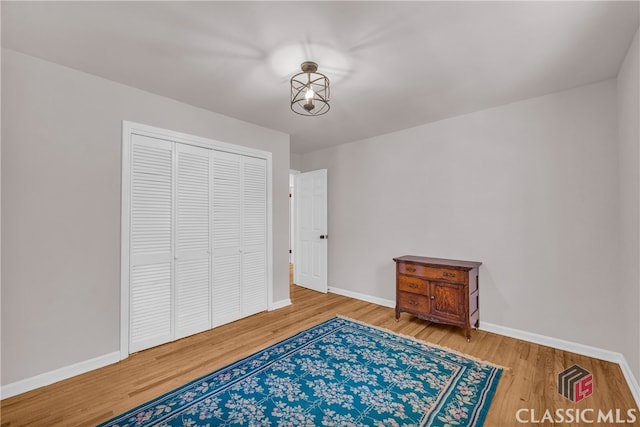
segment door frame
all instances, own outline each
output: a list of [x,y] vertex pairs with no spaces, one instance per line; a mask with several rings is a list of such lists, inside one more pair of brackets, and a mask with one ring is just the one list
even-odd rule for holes
[[289,187],[290,191],[289,206],[290,219],[289,224],[289,242],[290,250],[289,263],[294,265],[295,253],[295,215],[296,209],[295,205],[296,201],[295,178],[294,177],[301,172],[297,170],[289,169]]
[[267,309],[272,310],[276,308],[273,301],[273,233],[272,186],[272,153],[270,152],[165,129],[123,120],[122,125],[122,150],[121,209],[121,263],[120,296],[120,361],[129,356],[130,302],[130,284],[129,280],[130,264],[130,220],[131,198],[130,190],[131,182],[131,160],[130,155],[132,135],[139,135],[226,152],[259,158],[266,160],[267,178],[266,188],[267,214],[267,234],[266,238],[267,266]]

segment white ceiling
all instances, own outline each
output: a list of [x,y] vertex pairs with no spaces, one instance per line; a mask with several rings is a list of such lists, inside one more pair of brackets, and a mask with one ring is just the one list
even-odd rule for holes
[[[293,152],[302,153],[333,145],[390,132],[454,116],[615,77],[639,23],[639,2],[290,2],[2,2],[2,46],[161,95],[290,134]],[[315,60],[332,81],[331,112],[321,117],[301,117],[290,111],[288,80],[303,60]]]

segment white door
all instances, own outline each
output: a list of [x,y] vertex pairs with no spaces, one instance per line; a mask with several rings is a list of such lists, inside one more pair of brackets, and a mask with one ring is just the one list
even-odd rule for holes
[[170,341],[173,335],[172,324],[172,285],[173,263],[172,238],[173,184],[173,142],[133,134],[131,141],[130,200],[130,267],[129,274],[130,310],[129,351],[134,352]]
[[213,324],[217,326],[267,309],[267,178],[266,160],[237,154],[213,151],[212,155],[213,161],[213,229],[212,242],[213,252],[212,263],[213,267],[212,290]]
[[296,241],[294,255],[294,280],[296,284],[310,289],[325,293],[327,292],[327,247],[328,243],[327,224],[327,170],[323,169],[310,172],[302,173],[295,176],[296,206],[295,237]]
[[[269,209],[271,197],[270,178],[271,160],[267,153],[243,154],[220,151],[213,141],[205,148],[200,138],[189,144],[193,137],[125,122],[123,126],[122,213],[121,354],[128,354],[184,337],[267,309],[269,292],[271,286]],[[227,150],[232,146],[218,147]]]
[[176,144],[175,217],[175,273],[174,301],[175,340],[211,328],[210,289],[210,150],[184,144]]
[[213,271],[212,284],[212,296],[213,326],[221,325],[241,318],[241,292],[242,208],[241,156],[236,154],[212,151],[213,165],[213,184],[212,267]]
[[266,249],[267,235],[267,221],[266,178],[267,172],[265,159],[243,156],[242,161],[242,275],[241,304],[243,317],[267,310],[267,253]]

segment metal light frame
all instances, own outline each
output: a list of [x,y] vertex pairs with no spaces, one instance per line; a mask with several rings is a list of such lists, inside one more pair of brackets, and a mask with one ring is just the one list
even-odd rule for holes
[[[295,75],[290,79],[291,87],[291,107],[292,111],[300,115],[309,116],[316,116],[325,114],[329,111],[330,107],[329,103],[330,93],[329,79],[324,75],[317,72],[318,65],[315,62],[307,61],[301,64],[301,68],[302,72]],[[310,88],[313,92],[313,98],[305,98]]]

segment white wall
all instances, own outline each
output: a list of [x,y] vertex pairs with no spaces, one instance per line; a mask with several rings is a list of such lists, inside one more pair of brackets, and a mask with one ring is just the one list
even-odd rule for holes
[[624,309],[623,323],[619,328],[624,328],[627,339],[623,352],[633,371],[636,378],[640,379],[640,185],[640,142],[639,123],[640,111],[639,107],[640,91],[639,53],[640,49],[637,32],[617,78],[619,154],[620,199],[621,263],[621,280]]
[[3,49],[2,54],[2,323],[2,385],[8,384],[119,350],[120,227],[121,144],[122,119],[273,152],[274,301],[288,300],[288,205],[289,139],[288,135],[217,114],[12,51]]
[[621,352],[626,338],[621,332],[621,287],[618,281],[619,223],[616,80],[608,81],[503,106],[303,155],[303,171],[327,167],[329,184],[329,286],[395,301],[394,256],[410,254],[484,262],[480,271],[480,321]]
[[290,169],[295,170],[300,170],[300,168],[302,164],[302,155],[300,154],[294,153],[290,153]]

